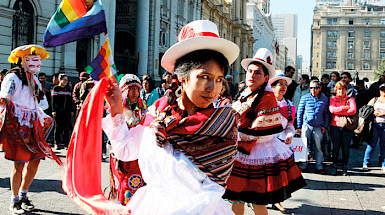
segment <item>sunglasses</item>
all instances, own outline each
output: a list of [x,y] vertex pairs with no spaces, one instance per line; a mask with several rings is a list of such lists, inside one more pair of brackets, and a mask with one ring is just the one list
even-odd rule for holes
[[310,89],[314,89],[317,90],[321,88],[319,87],[310,87]]

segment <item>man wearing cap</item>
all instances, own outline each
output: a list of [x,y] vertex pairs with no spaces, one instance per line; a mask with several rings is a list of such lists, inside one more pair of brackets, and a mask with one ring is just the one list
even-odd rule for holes
[[[8,59],[9,62],[17,65],[6,76],[2,85],[0,93],[0,127],[1,129],[0,142],[4,147],[6,159],[13,161],[14,164],[10,179],[12,195],[11,199],[10,210],[13,214],[24,214],[25,211],[30,211],[34,210],[34,206],[27,196],[28,189],[34,178],[38,168],[41,159],[48,157],[55,160],[60,165],[62,164],[59,157],[57,157],[45,140],[44,136],[47,134],[53,123],[53,119],[46,115],[38,106],[38,97],[39,93],[42,89],[41,85],[35,74],[40,71],[41,64],[41,60],[48,58],[49,54],[44,48],[38,45],[26,45],[14,49]],[[27,162],[27,168],[23,175],[24,166]]]
[[[323,154],[321,146],[323,135],[328,127],[330,122],[330,116],[328,108],[329,106],[329,100],[326,96],[321,93],[321,82],[314,80],[310,84],[310,93],[306,94],[302,96],[298,107],[297,116],[297,133],[302,134],[302,137],[306,138],[307,140],[308,147],[310,147],[309,143],[312,142],[314,145],[315,150],[316,166],[315,166],[318,173],[324,174],[326,173],[322,164],[323,160]],[[301,170],[307,170],[307,162],[299,164]]]
[[226,81],[228,82],[230,93],[232,97],[232,99],[235,99],[236,94],[237,96],[238,90],[238,86],[235,84],[233,84],[233,76],[229,74],[225,76]]
[[87,72],[84,71],[80,73],[79,77],[80,81],[77,83],[75,85],[73,89],[72,96],[74,102],[76,106],[76,110],[75,117],[77,117],[79,112],[81,108],[80,91],[82,84],[83,83],[88,79],[89,75],[88,76]]
[[44,111],[45,113],[51,116],[52,115],[51,106],[51,93],[50,91],[52,87],[52,83],[47,81],[46,76],[47,75],[43,72],[41,72],[38,74],[38,78],[42,86],[42,90],[44,94],[45,95],[48,102],[48,108],[45,110]]

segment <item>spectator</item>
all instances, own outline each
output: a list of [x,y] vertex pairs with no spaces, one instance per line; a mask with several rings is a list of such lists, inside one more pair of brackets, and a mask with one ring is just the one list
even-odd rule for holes
[[329,99],[331,95],[330,91],[330,87],[329,89],[328,85],[330,82],[330,78],[328,74],[323,74],[321,78],[322,91],[321,92],[326,96],[327,96]]
[[291,84],[288,86],[287,91],[285,95],[285,98],[291,101],[293,100],[293,97],[295,92],[298,85],[298,83],[297,82],[293,80],[293,75],[295,74],[295,70],[294,67],[290,66],[287,66],[285,69],[285,76],[291,78],[292,80]]
[[170,87],[172,83],[173,76],[172,73],[171,73],[167,71],[163,74],[162,79],[166,81],[166,82],[169,86]]
[[59,74],[59,84],[55,86],[52,91],[52,114],[55,120],[56,125],[54,135],[55,136],[54,145],[56,149],[60,149],[62,144],[66,149],[68,146],[70,136],[69,132],[72,126],[71,123],[71,119],[74,115],[72,101],[71,92],[68,86],[68,76],[64,74]]
[[1,84],[3,81],[8,71],[7,69],[3,69],[0,73],[0,87],[1,89]]
[[[370,99],[368,94],[368,90],[365,89],[365,82],[362,80],[358,80],[356,86],[357,91],[356,102],[357,111],[359,111],[361,107],[362,107],[368,103]],[[362,133],[354,133],[353,142],[354,143],[350,146],[353,148],[359,148],[359,147],[362,143],[362,137],[363,139]]]
[[368,92],[369,96],[369,99],[371,99],[375,97],[379,97],[380,95],[380,93],[379,86],[383,84],[384,82],[385,84],[385,70],[382,75],[381,75],[379,80],[371,85],[369,88]]
[[334,91],[336,83],[339,81],[340,81],[340,76],[338,72],[334,71],[335,72],[332,72],[330,76],[331,80],[328,85],[327,87],[329,87],[331,95],[335,95],[335,91]]
[[340,148],[342,149],[343,169],[343,175],[347,175],[347,167],[349,155],[349,145],[352,139],[353,135],[353,131],[342,127],[340,120],[341,115],[347,116],[356,114],[356,106],[355,99],[347,95],[348,85],[343,81],[339,81],[336,85],[335,90],[337,96],[331,97],[329,109],[332,114],[331,126],[330,127],[330,132],[333,144],[333,166],[331,172],[332,176],[337,174],[337,166]]
[[142,84],[143,88],[141,91],[141,98],[146,102],[147,106],[149,106],[153,104],[159,97],[159,95],[155,87],[154,81],[152,79],[149,75],[144,75],[142,78]]
[[72,92],[72,98],[76,107],[76,109],[75,116],[77,117],[79,112],[81,108],[80,94],[80,90],[82,85],[89,77],[88,73],[84,71],[80,73],[79,77],[80,81],[77,83],[75,85]]
[[55,73],[52,78],[52,88],[57,85],[59,84],[59,73]]
[[[161,83],[156,89],[159,95],[159,97],[163,97],[168,88],[172,85],[167,83],[169,82],[167,82],[164,78],[163,80],[162,78]],[[172,79],[171,80],[172,82]]]
[[88,78],[85,82],[82,83],[80,91],[80,100],[81,104],[79,105],[82,105],[87,96],[91,90],[94,86],[94,82],[93,82],[92,78]]
[[235,98],[238,93],[238,85],[234,83],[233,82],[233,76],[229,74],[225,76],[225,80],[226,80],[229,86],[230,94],[231,92],[232,99],[236,99]]
[[223,82],[222,89],[215,102],[214,101],[214,106],[216,107],[220,107],[227,106],[231,107],[232,101],[232,96],[231,96],[228,84],[226,80],[223,80]]
[[384,130],[385,122],[385,82],[379,86],[380,96],[379,98],[373,98],[368,104],[374,106],[374,122],[371,141],[368,144],[365,151],[363,162],[363,170],[368,170],[368,165],[370,162],[371,157],[373,157],[373,153],[379,141],[380,147],[380,162],[382,166],[382,171],[385,172],[385,128]]
[[[299,104],[297,112],[297,132],[301,134],[303,138],[307,139],[308,148],[311,141],[314,145],[315,151],[316,165],[316,169],[318,173],[324,174],[326,173],[322,164],[323,160],[323,153],[321,145],[322,139],[327,127],[329,126],[329,114],[328,110],[329,104],[329,100],[326,96],[321,93],[321,83],[315,80],[310,83],[310,92],[302,97]],[[300,168],[303,170],[307,169],[307,162],[300,164]]]
[[347,86],[347,90],[346,92],[347,96],[352,97],[355,99],[357,94],[357,92],[354,86],[349,83],[353,80],[352,79],[351,74],[348,72],[343,72],[341,75],[341,81],[345,82]]
[[292,101],[295,107],[298,108],[299,103],[302,96],[310,92],[309,83],[310,83],[309,76],[305,74],[303,74],[299,80],[299,84],[297,87],[293,97],[293,101]]

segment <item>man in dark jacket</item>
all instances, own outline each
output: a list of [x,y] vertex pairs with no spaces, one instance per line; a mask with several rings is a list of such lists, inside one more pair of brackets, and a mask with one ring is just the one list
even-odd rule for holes
[[379,97],[380,95],[379,90],[379,86],[384,83],[385,83],[385,71],[384,71],[379,80],[371,85],[368,90],[368,94],[369,100],[375,97]]
[[[287,91],[284,97],[289,100],[292,101],[296,88],[298,85],[298,84],[294,79],[291,84],[287,87]],[[290,78],[293,79],[293,75],[295,74],[295,70],[294,67],[290,66],[287,66],[285,69],[285,76]]]

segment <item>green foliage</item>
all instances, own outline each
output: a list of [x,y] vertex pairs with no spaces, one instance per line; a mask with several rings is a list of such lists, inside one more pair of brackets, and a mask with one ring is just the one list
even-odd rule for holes
[[375,79],[380,78],[380,77],[383,73],[385,70],[385,59],[384,57],[381,61],[381,62],[376,72],[375,73]]

